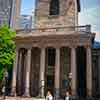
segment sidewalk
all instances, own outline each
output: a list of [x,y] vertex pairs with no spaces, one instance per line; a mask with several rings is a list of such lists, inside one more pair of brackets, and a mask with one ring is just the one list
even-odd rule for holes
[[6,99],[3,99],[3,97],[0,97],[0,100],[44,100],[46,99],[36,98],[29,98],[17,97],[7,97],[6,95]]

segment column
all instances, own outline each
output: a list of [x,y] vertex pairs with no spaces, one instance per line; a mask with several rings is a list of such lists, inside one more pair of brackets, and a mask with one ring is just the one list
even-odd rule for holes
[[[27,52],[27,63],[26,70],[26,74],[25,87],[25,91],[24,96],[25,96],[29,97],[30,95],[30,89],[29,91],[30,87],[30,73],[31,61],[31,49],[28,49]],[[34,90],[33,89],[33,91],[34,91]]]
[[40,84],[39,82],[40,86],[40,95],[39,93],[40,97],[42,97],[43,99],[44,95],[44,88],[45,82],[44,81],[45,69],[45,48],[42,48],[41,50],[40,63]]
[[86,49],[87,63],[86,73],[87,77],[86,75],[87,79],[86,77],[87,82],[86,80],[87,84],[87,96],[92,96],[92,66],[91,53],[91,49],[92,48],[88,47]]
[[22,58],[23,60],[22,55],[22,48],[19,53],[19,59],[18,64],[18,68],[17,72],[18,70],[17,74],[18,72],[17,78],[18,76],[18,94],[21,94],[21,90],[22,82],[21,77],[21,73],[22,69],[21,71],[22,65]]
[[58,98],[59,98],[60,94],[60,49],[58,48],[56,48],[56,56],[55,69],[55,97]]
[[13,71],[12,82],[12,86],[11,95],[16,96],[16,84],[17,72],[18,59],[18,49],[16,49],[15,56],[14,64],[13,67]]
[[71,83],[72,87],[71,85],[72,95],[74,96],[78,95],[76,93],[76,83],[77,77],[76,79],[77,75],[76,70],[77,70],[76,63],[76,49],[77,48],[73,47],[71,49],[71,68],[72,78]]

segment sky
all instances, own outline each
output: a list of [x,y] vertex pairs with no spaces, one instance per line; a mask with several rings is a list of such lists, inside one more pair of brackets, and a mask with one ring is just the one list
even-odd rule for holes
[[[100,41],[100,0],[80,0],[81,6],[81,12],[79,14],[79,24],[82,25],[91,24],[92,28],[92,32],[95,32],[96,34],[96,38],[95,39],[96,41]],[[34,11],[35,5],[35,0],[22,0],[21,7],[21,14],[30,14]]]
[[21,3],[21,14],[31,14],[35,7],[35,0],[22,0]]
[[80,25],[91,24],[92,33],[93,32],[97,33],[96,34],[95,40],[100,42],[100,0],[81,0],[81,13],[79,13],[79,23]]

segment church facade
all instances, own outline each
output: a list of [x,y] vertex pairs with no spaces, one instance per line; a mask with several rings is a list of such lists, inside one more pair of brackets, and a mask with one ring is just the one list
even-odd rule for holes
[[95,34],[91,33],[91,29],[90,25],[82,26],[78,26],[78,12],[80,12],[80,1],[78,0],[36,0],[35,15],[35,28],[33,29],[24,29],[16,30],[17,33],[15,38],[14,39],[16,43],[16,57],[14,63],[13,71],[12,86],[12,91],[11,91],[13,95],[27,96],[31,96],[38,97],[36,96],[44,97],[46,94],[48,90],[57,98],[63,96],[66,90],[70,90],[72,96],[92,96],[92,66],[91,49],[93,41]]

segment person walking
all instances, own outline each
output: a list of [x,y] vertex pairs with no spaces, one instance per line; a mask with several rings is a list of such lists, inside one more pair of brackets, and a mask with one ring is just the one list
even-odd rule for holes
[[71,98],[69,92],[70,91],[66,91],[65,95],[64,100],[71,100]]
[[50,91],[47,92],[46,100],[53,100],[53,97]]
[[5,99],[6,93],[5,95],[6,89],[6,87],[4,85],[2,88],[3,99]]

